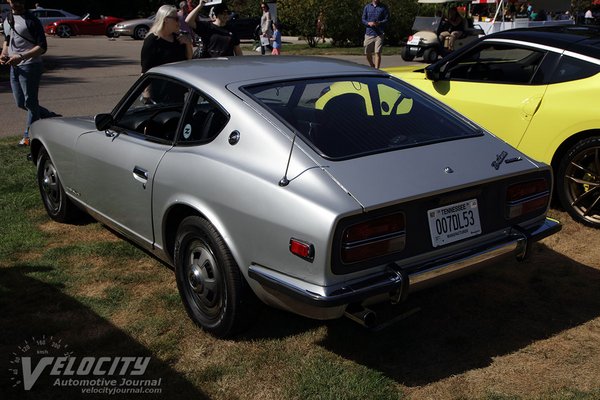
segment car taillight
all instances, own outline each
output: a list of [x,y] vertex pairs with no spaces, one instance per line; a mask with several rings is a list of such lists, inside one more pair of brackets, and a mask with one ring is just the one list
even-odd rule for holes
[[403,250],[405,245],[405,219],[404,214],[399,213],[385,216],[353,225],[345,229],[342,235],[341,254],[342,262],[348,264],[366,260],[377,257],[383,256]]
[[538,210],[546,208],[550,199],[549,182],[545,179],[536,179],[536,180],[515,184],[511,186],[507,189],[506,204],[506,212],[507,218],[511,219]]
[[406,41],[411,42],[413,39],[413,35],[409,35],[411,36],[408,36],[408,40]]

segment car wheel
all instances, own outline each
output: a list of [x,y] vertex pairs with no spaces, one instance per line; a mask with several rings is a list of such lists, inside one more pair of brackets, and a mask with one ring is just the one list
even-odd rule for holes
[[61,24],[56,27],[56,35],[62,38],[68,38],[72,35],[72,31],[71,27],[67,25]]
[[423,58],[425,62],[429,63],[433,63],[437,60],[438,56],[438,52],[437,49],[433,48],[429,48],[424,51]]
[[176,280],[181,297],[187,312],[191,319],[204,330],[218,337],[229,337],[246,327],[256,307],[253,294],[223,239],[214,226],[205,219],[195,216],[191,216],[184,219],[178,229],[174,253]]
[[113,38],[114,36],[114,25],[109,25],[106,30],[106,31],[105,35],[110,38]]
[[405,61],[411,61],[414,59],[414,55],[410,54],[410,52],[408,46],[406,46],[402,48],[401,53],[401,58]]
[[40,192],[45,208],[49,216],[54,220],[60,222],[68,222],[74,219],[78,215],[78,210],[74,204],[67,197],[53,162],[43,147],[40,151],[37,163],[37,179]]
[[600,137],[589,137],[578,142],[566,153],[559,166],[557,180],[558,196],[563,207],[574,219],[588,226],[600,229]]
[[141,40],[145,39],[149,29],[147,26],[143,25],[135,28],[133,35],[133,38],[136,40]]

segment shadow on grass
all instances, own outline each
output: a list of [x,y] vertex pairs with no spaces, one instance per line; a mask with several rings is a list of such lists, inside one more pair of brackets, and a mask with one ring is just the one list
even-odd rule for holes
[[[22,383],[13,387],[22,375],[22,369],[16,377],[7,371],[18,365],[9,362],[19,355],[32,356],[32,370],[37,364],[37,360],[43,356],[58,357],[68,353],[79,360],[83,357],[124,357],[150,357],[149,366],[143,375],[126,377],[136,379],[161,379],[161,394],[140,394],[116,395],[116,398],[167,398],[200,399],[208,398],[183,376],[159,359],[148,349],[105,319],[61,291],[61,284],[48,284],[35,278],[35,274],[42,274],[47,277],[59,272],[46,265],[0,268],[0,321],[2,328],[0,332],[0,349],[2,356],[1,370],[4,371],[0,386],[3,399],[39,399],[90,398],[90,394],[82,394],[79,387],[55,387],[54,383],[57,378],[71,378],[64,375],[50,376],[50,366],[45,370],[30,391],[24,391]],[[89,374],[75,378],[110,378],[107,376],[93,376]],[[43,338],[48,339],[45,345],[36,345],[35,341]],[[61,346],[50,347],[50,338]],[[25,340],[32,348],[24,351]],[[112,397],[104,394],[103,398]],[[119,383],[121,378],[115,376]]]
[[513,353],[538,340],[546,339],[563,331],[575,327],[600,316],[600,271],[576,262],[539,244],[534,249],[534,259],[523,263],[509,262],[413,295],[402,306],[406,311],[419,307],[421,311],[378,333],[370,332],[345,319],[329,322],[327,337],[319,344],[329,351],[378,371],[400,383],[411,387],[429,384],[471,370],[489,366],[495,357]]

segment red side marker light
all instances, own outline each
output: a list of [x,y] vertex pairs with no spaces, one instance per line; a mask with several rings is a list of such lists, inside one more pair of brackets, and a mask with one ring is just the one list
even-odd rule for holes
[[311,244],[291,237],[289,247],[291,253],[297,256],[310,262],[314,261],[314,246]]

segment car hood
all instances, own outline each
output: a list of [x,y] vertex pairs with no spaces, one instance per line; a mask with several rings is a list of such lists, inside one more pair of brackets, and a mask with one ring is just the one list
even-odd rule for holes
[[424,70],[429,64],[411,64],[413,65],[384,68],[384,71],[394,76],[404,80],[417,79],[426,79]]
[[[326,169],[335,181],[361,204],[365,211],[397,203],[430,196],[447,191],[482,183],[540,168],[543,164],[536,164],[514,148],[490,135],[486,135],[479,137],[463,139],[393,151],[341,161],[326,163]],[[493,163],[501,158],[503,160],[496,167]]]

